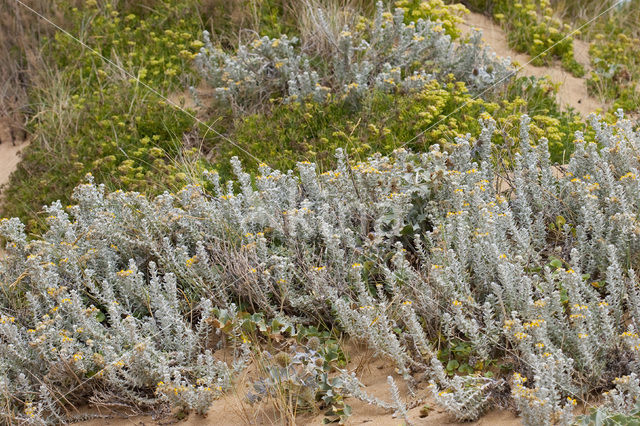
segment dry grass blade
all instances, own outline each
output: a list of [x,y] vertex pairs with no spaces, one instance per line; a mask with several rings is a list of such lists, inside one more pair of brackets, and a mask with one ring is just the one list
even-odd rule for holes
[[[51,28],[13,0],[0,0],[0,55],[3,59],[0,63],[0,119],[9,122],[12,140],[19,140],[24,139],[25,124],[28,111],[28,105],[27,92],[39,74],[42,63],[39,50],[41,37],[51,33]],[[55,21],[59,21],[62,13],[58,6],[57,2],[42,0],[26,0],[29,6],[49,16]]]
[[303,0],[301,7],[296,9],[298,26],[301,36],[303,50],[309,54],[318,55],[327,59],[338,47],[338,41],[341,33],[345,27],[354,27],[359,17],[363,14],[363,2],[359,0],[341,0],[337,1],[317,0]]

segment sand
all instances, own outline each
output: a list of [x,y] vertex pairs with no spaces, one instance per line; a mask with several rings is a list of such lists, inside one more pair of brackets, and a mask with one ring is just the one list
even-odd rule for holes
[[[412,424],[428,426],[445,425],[457,425],[512,426],[521,425],[520,419],[512,412],[494,409],[489,411],[477,422],[467,423],[459,423],[435,403],[425,383],[419,383],[413,396],[409,397],[407,387],[402,378],[396,373],[393,362],[374,356],[372,351],[361,345],[347,344],[345,348],[349,355],[350,361],[346,367],[347,371],[355,371],[358,377],[365,386],[365,392],[384,401],[391,401],[387,379],[388,375],[394,377],[404,401],[408,407],[408,418]],[[171,417],[154,419],[149,416],[138,416],[126,418],[104,418],[78,423],[84,426],[110,425],[115,426],[174,424],[186,426],[198,426],[275,425],[286,424],[278,415],[272,404],[267,402],[251,406],[246,400],[246,394],[250,387],[250,383],[256,376],[256,368],[251,364],[236,381],[233,390],[214,402],[206,416],[191,415],[179,421]],[[369,405],[353,398],[347,398],[346,402],[352,407],[353,413],[346,424],[374,426],[403,425],[403,419],[393,417],[393,413],[378,407]],[[322,425],[324,416],[322,412],[316,413],[300,413],[296,418],[296,425]],[[421,417],[421,409],[426,405],[430,407],[429,414],[425,417]]]
[[2,192],[2,186],[8,182],[10,174],[15,170],[20,160],[20,153],[28,144],[28,140],[14,140],[10,131],[10,125],[7,121],[0,118],[0,196]]
[[[560,63],[555,63],[550,66],[538,67],[526,63],[532,58],[528,55],[516,52],[508,46],[506,35],[502,28],[485,15],[478,13],[470,13],[465,18],[465,22],[461,27],[464,33],[469,33],[473,27],[482,31],[484,40],[499,56],[510,57],[512,61],[517,62],[523,68],[519,71],[519,75],[541,77],[548,76],[552,82],[561,84],[557,97],[559,103],[563,108],[572,107],[584,117],[598,109],[606,110],[608,105],[587,94],[586,80],[572,75],[561,67]],[[574,40],[574,58],[584,66],[587,74],[590,69],[588,50],[589,44],[580,40]]]

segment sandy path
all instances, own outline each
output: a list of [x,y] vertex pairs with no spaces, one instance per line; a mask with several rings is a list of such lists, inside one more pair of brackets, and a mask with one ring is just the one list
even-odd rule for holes
[[[460,28],[467,33],[473,28],[481,30],[485,41],[499,56],[509,57],[520,65],[524,65],[523,69],[519,71],[520,75],[539,77],[548,76],[552,82],[561,84],[558,93],[558,101],[562,107],[572,107],[581,115],[585,116],[599,108],[606,110],[607,105],[587,94],[586,79],[573,76],[562,68],[559,63],[550,66],[538,67],[525,64],[531,59],[529,55],[518,53],[508,46],[506,35],[502,28],[485,15],[477,13],[470,13],[465,18],[465,22]],[[579,40],[574,40],[574,58],[589,70],[588,44]]]
[[0,195],[2,192],[2,186],[8,182],[10,174],[15,170],[20,160],[20,151],[28,145],[28,142],[22,141],[12,141],[12,140],[8,124],[0,120]]

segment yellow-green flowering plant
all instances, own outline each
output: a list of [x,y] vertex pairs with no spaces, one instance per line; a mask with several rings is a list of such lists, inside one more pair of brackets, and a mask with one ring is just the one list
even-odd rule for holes
[[640,39],[632,37],[624,33],[622,29],[614,26],[614,30],[607,36],[601,33],[595,35],[594,40],[590,45],[589,52],[594,68],[587,81],[587,87],[591,93],[605,100],[613,101],[613,109],[622,108],[627,111],[635,111],[640,105],[639,81],[640,77]]
[[463,4],[446,4],[441,0],[398,0],[394,2],[394,6],[405,10],[405,19],[408,23],[417,21],[419,19],[427,19],[442,24],[445,33],[456,39],[461,36],[461,31],[458,25],[464,22],[463,15],[470,13]]
[[492,8],[493,16],[506,30],[509,45],[518,51],[527,53],[534,58],[532,63],[539,66],[548,64],[555,59],[560,59],[564,68],[580,78],[584,73],[584,67],[575,60],[573,49],[573,37],[579,35],[579,31],[570,37],[566,36],[573,30],[569,25],[564,23],[554,15],[554,11],[549,0],[536,1],[530,0],[520,0],[515,2],[500,0],[493,2]]

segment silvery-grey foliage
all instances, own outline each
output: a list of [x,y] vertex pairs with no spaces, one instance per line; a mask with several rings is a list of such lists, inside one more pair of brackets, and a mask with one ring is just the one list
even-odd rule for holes
[[[337,169],[320,174],[312,163],[300,162],[296,171],[284,173],[262,165],[255,180],[233,159],[237,182],[222,184],[217,174],[208,172],[206,186],[195,185],[151,199],[133,192],[107,192],[90,181],[74,190],[74,206],[47,206],[49,230],[41,237],[29,240],[19,219],[0,221],[0,233],[6,242],[6,256],[0,263],[0,378],[1,412],[4,419],[58,421],[63,418],[60,395],[82,400],[108,390],[137,405],[152,405],[161,400],[202,411],[226,387],[241,364],[230,366],[214,360],[210,343],[215,333],[208,318],[215,307],[235,312],[238,301],[251,310],[336,326],[395,362],[400,374],[409,380],[421,371],[432,382],[435,398],[459,419],[469,420],[481,414],[505,385],[502,379],[476,376],[449,376],[437,356],[433,341],[442,336],[469,342],[476,360],[509,358],[515,370],[509,384],[514,402],[528,424],[570,423],[574,404],[594,389],[614,388],[609,397],[614,408],[627,410],[638,396],[640,299],[637,278],[640,231],[636,216],[640,208],[640,136],[622,116],[612,126],[592,116],[597,142],[588,142],[576,134],[576,151],[562,172],[550,166],[546,139],[530,140],[527,116],[521,122],[520,153],[507,171],[511,186],[505,189],[489,150],[474,150],[470,137],[458,138],[450,153],[435,147],[421,155],[400,149],[388,158],[377,154],[365,162],[349,163],[344,152],[337,150]],[[494,123],[485,119],[479,146],[489,146]],[[76,389],[77,379],[90,381]]]
[[283,35],[278,38],[262,37],[247,45],[240,45],[235,53],[228,53],[213,45],[207,32],[203,34],[204,44],[196,60],[199,71],[213,88],[218,97],[244,109],[263,103],[275,95],[289,101],[311,99],[322,103],[332,95],[356,100],[373,87],[388,92],[397,90],[412,91],[422,89],[432,78],[443,79],[451,75],[458,81],[464,81],[473,94],[478,94],[499,83],[505,83],[513,73],[509,60],[498,58],[483,45],[480,32],[474,32],[468,41],[455,44],[439,23],[421,19],[414,23],[404,24],[404,9],[399,8],[392,14],[384,12],[383,4],[379,1],[375,20],[363,29],[345,27],[335,43],[328,43],[330,52],[321,60],[296,48],[297,39]]

